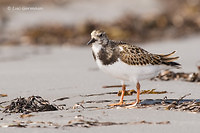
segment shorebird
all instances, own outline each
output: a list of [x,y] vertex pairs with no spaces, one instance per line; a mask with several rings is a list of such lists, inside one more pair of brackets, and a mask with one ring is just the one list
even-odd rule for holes
[[135,45],[120,41],[116,41],[110,40],[105,32],[101,30],[94,30],[91,34],[91,39],[87,44],[87,45],[91,45],[92,49],[92,53],[95,60],[99,68],[103,71],[120,80],[121,80],[122,88],[122,92],[120,100],[118,103],[110,104],[110,106],[123,105],[125,105],[124,101],[123,101],[126,88],[125,83],[126,81],[133,82],[136,84],[137,92],[137,96],[136,101],[131,103],[127,103],[127,105],[131,105],[134,106],[140,102],[140,97],[139,99],[140,93],[140,81],[145,79],[149,79],[154,77],[158,75],[162,70],[165,70],[173,68],[179,68],[180,64],[176,62],[173,61],[177,59],[180,57],[169,57],[175,53],[175,51],[169,54],[153,54]]

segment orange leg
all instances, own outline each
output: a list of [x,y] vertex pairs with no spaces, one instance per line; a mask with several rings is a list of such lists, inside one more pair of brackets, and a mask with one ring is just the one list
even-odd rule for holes
[[137,90],[137,94],[136,103],[139,103],[140,101],[139,97],[140,95],[140,83],[138,81],[136,86]]
[[108,106],[112,106],[123,105],[124,104],[123,100],[126,88],[126,85],[123,84],[122,87],[122,92],[121,97],[119,103],[116,103],[108,105]]
[[139,99],[140,95],[140,83],[138,81],[136,87],[137,89],[137,93],[136,102],[129,103],[131,107],[132,106],[136,106],[140,101],[140,97]]

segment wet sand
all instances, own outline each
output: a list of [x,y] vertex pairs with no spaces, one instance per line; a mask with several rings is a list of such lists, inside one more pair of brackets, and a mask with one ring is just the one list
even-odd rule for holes
[[[34,95],[38,95],[50,101],[50,103],[58,105],[65,105],[62,110],[45,112],[31,113],[32,117],[20,118],[20,114],[12,114],[2,113],[3,108],[1,108],[0,117],[0,132],[31,132],[29,133],[38,132],[98,132],[153,132],[157,133],[164,132],[198,132],[200,121],[199,122],[200,114],[188,112],[166,110],[159,105],[153,105],[158,100],[162,100],[165,96],[169,99],[177,99],[186,94],[191,93],[191,95],[184,98],[186,100],[198,100],[200,92],[200,85],[196,83],[185,82],[181,81],[154,81],[146,80],[141,82],[141,90],[157,89],[155,91],[166,91],[169,93],[161,94],[145,94],[140,96],[143,104],[148,101],[152,101],[151,106],[140,108],[126,109],[121,107],[110,108],[106,106],[120,99],[116,94],[108,94],[111,92],[118,92],[121,88],[102,88],[102,86],[109,85],[120,85],[119,81],[109,76],[98,70],[97,66],[94,61],[89,47],[82,47],[54,46],[50,47],[32,46],[10,47],[6,46],[0,48],[0,93],[9,95],[6,97],[0,97],[0,102],[11,100],[18,97],[26,97]],[[182,64],[182,69],[175,71],[193,72],[197,72],[196,62],[200,60],[199,47],[200,40],[198,35],[177,40],[170,41],[156,42],[140,46],[151,52],[164,54],[175,50],[178,52],[174,55],[180,56],[178,62]],[[128,102],[135,100],[136,96],[134,93],[132,96],[126,96],[125,98]],[[5,127],[9,125],[27,125],[24,127]],[[134,84],[129,83],[128,89],[136,89]],[[68,97],[61,100],[55,100],[63,97]]]

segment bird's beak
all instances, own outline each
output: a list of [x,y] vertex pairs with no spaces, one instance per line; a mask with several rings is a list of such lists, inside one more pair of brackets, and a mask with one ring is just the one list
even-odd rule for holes
[[89,45],[96,41],[96,39],[92,38],[91,39],[87,44],[88,45]]

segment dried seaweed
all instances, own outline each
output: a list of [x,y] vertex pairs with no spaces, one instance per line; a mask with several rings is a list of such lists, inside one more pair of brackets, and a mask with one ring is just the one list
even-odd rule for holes
[[164,94],[168,92],[166,91],[154,91],[157,89],[152,89],[150,90],[143,90],[142,89],[141,94]]
[[100,122],[96,120],[89,120],[79,119],[75,119],[70,121],[69,121],[67,125],[63,126],[66,127],[81,127],[88,128],[94,126],[104,126],[119,125],[124,125],[128,123],[123,123],[109,122]]
[[180,104],[176,102],[174,102],[164,108],[167,110],[171,110],[186,111],[199,113],[200,111],[200,102],[190,101],[192,102],[185,102]]
[[21,117],[19,118],[25,118],[35,116],[31,114],[23,114],[19,116]]
[[[200,111],[200,99],[183,99],[186,97],[192,94],[187,94],[177,99],[167,99],[167,97],[166,97],[163,99],[146,99],[141,101],[138,105],[134,107],[135,109],[153,107],[157,107],[157,109],[175,110],[179,111],[183,111],[194,112],[199,113]],[[83,110],[87,109],[91,109],[90,108],[90,106],[86,106],[87,104],[100,103],[111,103],[118,102],[118,100],[88,100],[90,101],[81,102],[77,104],[72,108],[74,109],[78,109],[80,106]],[[95,106],[96,107],[91,107],[93,109],[103,109],[120,108],[125,108],[130,105],[129,104],[125,104],[127,105],[124,105],[112,107],[105,106],[101,107]],[[144,94],[163,94],[168,92],[166,91],[155,91],[155,89],[151,89],[153,90],[146,90],[141,92]],[[129,102],[126,100],[124,100],[124,102]],[[133,101],[135,99],[133,99],[129,101]],[[134,93],[136,93],[135,91]]]
[[11,127],[26,128],[28,127],[31,128],[29,127],[34,128],[45,128],[49,127],[49,128],[51,127],[58,128],[62,126],[60,124],[49,121],[48,122],[40,121],[30,121],[32,120],[24,121],[19,121],[13,120],[13,121],[12,123],[4,124],[0,124],[0,127],[6,128]]
[[107,93],[102,93],[94,94],[84,95],[80,95],[81,97],[85,97],[98,96],[110,94],[117,94],[119,92],[105,92]]
[[156,77],[151,79],[154,80],[159,80],[157,79],[165,81],[172,80],[179,80],[191,82],[200,82],[200,73],[196,73],[194,72],[190,73],[178,72],[177,73],[172,71],[167,70],[162,72]]
[[109,121],[105,122],[101,122],[95,119],[91,118],[89,118],[79,115],[80,116],[76,116],[75,119],[69,121],[67,125],[64,125],[64,127],[79,127],[88,128],[96,126],[106,126],[121,125],[129,125],[144,124],[170,124],[170,121],[154,122],[150,122],[143,120],[144,121],[132,122],[111,122]]
[[6,126],[11,127],[26,128],[28,126],[23,124],[18,123],[20,124],[11,124]]
[[103,103],[112,102],[112,100],[99,100],[93,101],[89,100],[91,101],[87,101],[84,103]]
[[[157,89],[152,89],[150,90],[143,90],[139,93],[142,94],[164,94],[168,92],[166,91],[154,91]],[[132,95],[134,93],[135,94],[138,92],[133,89],[130,90],[126,90],[125,92],[125,96]],[[121,89],[118,93],[118,96],[121,96],[122,92]]]
[[72,127],[89,128],[93,127],[106,126],[123,125],[130,125],[147,124],[166,124],[170,124],[170,121],[164,121],[154,122],[144,121],[146,120],[131,122],[114,122],[108,121],[102,122],[96,119],[85,117],[81,115],[77,115],[79,116],[74,116],[76,117],[72,120],[71,120],[66,124],[61,124],[49,121],[48,122],[40,121],[14,121],[10,124],[0,124],[0,127],[6,128],[10,127],[25,128],[29,127],[34,128],[52,128],[52,127],[57,129],[60,128],[64,129]]
[[[191,93],[187,94],[183,96],[178,99],[167,99],[166,97],[163,99],[154,99],[156,100],[151,99],[147,99],[143,101],[134,108],[144,108],[153,107],[157,107],[157,109],[171,110],[178,111],[184,111],[191,112],[200,113],[200,99],[183,99],[186,97],[192,94],[189,94]],[[127,108],[125,107],[127,106],[123,107],[123,108]]]
[[192,94],[187,94],[183,96],[176,101],[174,101],[170,104],[169,105],[165,105],[165,103],[166,102],[161,103],[164,104],[165,106],[166,111],[167,110],[171,110],[186,111],[199,113],[200,111],[200,101],[196,100],[185,102],[179,102],[187,96],[191,95]]
[[52,102],[61,101],[62,101],[66,99],[69,99],[69,97],[64,97],[56,99]]
[[0,94],[0,97],[7,97],[9,95],[5,94]]
[[36,112],[53,111],[58,110],[58,106],[57,108],[56,106],[49,103],[49,101],[43,99],[42,97],[38,96],[31,96],[27,98],[23,97],[24,98],[17,98],[11,101],[11,104],[5,107],[4,113],[22,113],[27,114],[32,112]]
[[[106,85],[101,87],[104,88],[115,88],[122,87],[122,85],[108,85],[110,86]],[[128,86],[130,85],[126,85],[124,86]]]
[[[136,95],[137,92],[133,89],[129,90],[126,90],[124,95],[127,96],[132,95],[134,92]],[[119,96],[121,96],[122,92],[122,90],[121,90],[116,94]]]

